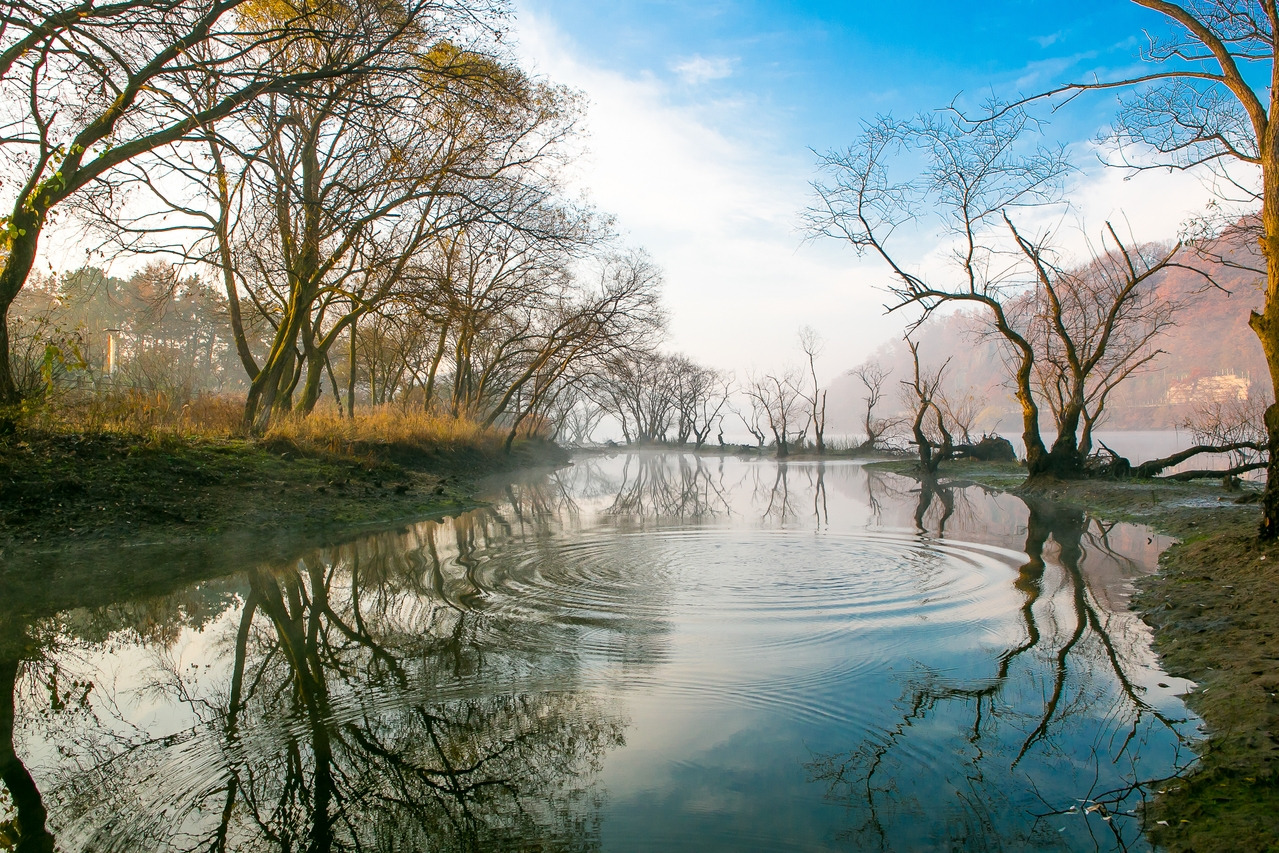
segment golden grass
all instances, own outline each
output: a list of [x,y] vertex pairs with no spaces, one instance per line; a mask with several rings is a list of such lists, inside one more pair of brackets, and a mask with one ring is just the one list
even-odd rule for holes
[[472,449],[487,453],[496,453],[501,449],[505,438],[505,432],[492,428],[484,428],[472,420],[418,411],[405,411],[395,406],[381,406],[371,410],[357,411],[354,419],[344,417],[334,409],[317,410],[309,415],[276,418],[263,438],[267,440],[285,440],[301,448],[349,453],[376,446],[394,445],[421,451],[449,451]]
[[177,399],[164,393],[127,390],[69,396],[31,410],[24,419],[27,426],[61,432],[114,433],[161,438],[223,438],[242,435],[244,395],[224,394],[200,394],[188,399]]
[[[182,402],[162,393],[123,391],[67,396],[29,411],[23,419],[27,427],[57,432],[108,433],[136,436],[155,442],[246,437],[243,422],[244,394],[200,394]],[[379,448],[396,447],[415,452],[446,452],[470,450],[493,455],[502,449],[506,436],[505,430],[483,427],[470,419],[387,406],[357,411],[354,419],[345,417],[334,407],[321,408],[308,415],[277,416],[261,440],[268,442],[286,442],[305,452],[361,455]]]

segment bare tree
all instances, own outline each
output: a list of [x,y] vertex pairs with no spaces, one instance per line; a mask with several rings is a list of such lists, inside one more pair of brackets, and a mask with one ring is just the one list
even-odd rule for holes
[[911,381],[902,381],[903,401],[912,413],[911,428],[920,461],[920,471],[929,481],[934,480],[940,464],[952,457],[954,446],[953,437],[947,426],[942,401],[942,386],[949,357],[940,367],[933,369],[921,368],[918,343],[908,336],[905,340],[910,351],[913,365],[913,377]]
[[792,370],[779,374],[766,374],[751,379],[742,392],[751,400],[753,410],[760,415],[773,437],[778,459],[789,456],[792,445],[802,444],[807,411],[803,405],[804,399],[799,389],[800,380],[798,372]]
[[800,345],[805,354],[809,369],[810,391],[804,395],[810,407],[810,421],[814,434],[815,448],[818,455],[825,455],[824,433],[826,422],[826,390],[820,388],[815,367],[815,362],[823,347],[823,343],[817,332],[810,327],[806,326],[799,330]]
[[864,450],[875,449],[886,434],[900,425],[901,419],[897,417],[882,418],[876,416],[875,411],[883,400],[885,389],[885,383],[891,374],[891,370],[885,368],[877,361],[871,360],[849,372],[863,384],[866,391],[863,401],[866,407],[863,422],[863,430],[866,436],[859,447]]
[[681,355],[666,356],[664,375],[669,379],[673,395],[676,431],[675,440],[682,445],[692,440],[696,448],[701,448],[720,419],[722,410],[726,406],[729,394],[728,382],[720,371],[700,365]]
[[619,354],[650,350],[663,329],[664,317],[659,304],[660,273],[642,252],[632,252],[603,258],[593,280],[569,278],[548,301],[530,304],[518,312],[519,333],[501,342],[508,356],[509,372],[480,422],[484,427],[505,423],[508,428],[508,449],[524,421],[543,412],[584,371],[593,371]]
[[[985,122],[970,124],[953,112],[926,115],[909,124],[882,119],[868,126],[857,144],[846,151],[827,153],[820,162],[829,182],[814,184],[820,202],[810,211],[809,224],[816,233],[845,239],[859,251],[876,255],[889,266],[889,312],[915,306],[921,313],[913,328],[944,304],[974,304],[983,310],[990,330],[1001,339],[1009,356],[1015,396],[1020,405],[1028,475],[1081,476],[1084,469],[1077,436],[1081,421],[1088,432],[1089,388],[1108,390],[1092,398],[1093,408],[1115,384],[1149,359],[1148,338],[1133,330],[1149,326],[1143,287],[1160,270],[1180,266],[1179,244],[1155,254],[1128,249],[1108,225],[1109,251],[1092,265],[1108,272],[1099,278],[1070,273],[1052,246],[1052,233],[1031,238],[1014,224],[1012,213],[1054,201],[1069,166],[1061,149],[1026,149],[1020,138],[1034,127],[1024,110],[1004,109]],[[943,232],[952,242],[951,272],[915,272],[890,241],[898,227],[921,216],[920,210],[937,210]],[[1049,449],[1040,434],[1041,403],[1035,386],[1036,366],[1050,337],[1068,368],[1057,438]],[[922,155],[923,170],[902,182],[894,178],[904,153]],[[1136,336],[1134,346],[1119,345],[1118,340]]]
[[749,408],[749,412],[743,409],[731,407],[747,431],[756,441],[757,447],[762,451],[767,440],[766,425],[765,427],[766,417],[762,399],[743,390]]
[[600,398],[620,422],[625,443],[644,444],[664,440],[674,417],[674,397],[666,375],[664,358],[655,352],[637,350],[619,353],[607,359],[598,384]]
[[1038,282],[1030,327],[1037,354],[1034,377],[1054,417],[1057,435],[1049,455],[1059,460],[1054,473],[1074,473],[1091,451],[1093,427],[1102,419],[1110,393],[1127,378],[1148,368],[1162,352],[1152,342],[1173,323],[1177,305],[1157,292],[1151,277],[1163,269],[1180,265],[1175,259],[1180,246],[1126,247],[1108,222],[1105,235],[1107,251],[1096,253],[1092,262],[1083,268],[1065,269],[1048,261],[1043,247],[1030,243],[1009,223],[1019,247],[1034,267]]
[[[1244,229],[1229,242],[1257,244],[1261,253],[1254,271],[1265,280],[1265,302],[1260,312],[1251,313],[1250,324],[1259,339],[1269,367],[1272,401],[1279,399],[1279,131],[1273,94],[1279,87],[1279,68],[1275,62],[1279,8],[1273,0],[1244,3],[1210,0],[1177,3],[1164,0],[1132,0],[1162,17],[1168,28],[1164,33],[1151,34],[1142,58],[1152,65],[1148,72],[1125,77],[1070,83],[1028,99],[1068,100],[1088,91],[1121,89],[1124,93],[1111,136],[1117,147],[1117,165],[1136,170],[1163,168],[1203,172],[1210,176],[1227,213],[1232,204],[1260,205],[1260,217],[1253,219],[1226,218],[1228,230]],[[1264,418],[1270,450],[1259,535],[1264,541],[1279,538],[1279,448],[1279,409],[1272,403]]]
[[[244,0],[125,0],[104,6],[34,2],[9,7],[0,36],[0,101],[5,104],[0,124],[0,155],[10,176],[3,201],[11,211],[0,224],[0,403],[11,405],[19,401],[8,359],[7,311],[32,269],[41,235],[54,210],[78,194],[110,191],[114,171],[133,159],[180,140],[271,93],[283,92],[320,79],[338,79],[368,67],[389,44],[442,6],[425,2],[395,8],[362,2],[276,9],[274,15],[239,15]],[[221,94],[215,100],[194,105],[183,95],[193,74]],[[301,50],[313,58],[303,66],[280,60]]]
[[975,424],[985,405],[985,401],[970,388],[961,395],[957,394],[945,395],[939,402],[948,421],[958,433],[959,441],[965,445],[972,445],[972,434]]

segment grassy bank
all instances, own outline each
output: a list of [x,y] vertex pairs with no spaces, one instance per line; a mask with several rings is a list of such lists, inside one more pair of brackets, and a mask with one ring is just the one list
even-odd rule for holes
[[502,447],[504,436],[464,421],[379,410],[347,420],[335,414],[283,421],[262,437],[237,436],[236,418],[207,413],[200,421],[188,410],[147,424],[146,413],[135,406],[124,409],[128,416],[102,420],[33,418],[22,423],[16,433],[0,439],[0,547],[8,551],[105,545],[178,542],[229,535],[327,532],[381,525],[462,506],[472,501],[476,479],[521,465],[562,463],[565,455],[551,444],[535,440],[520,442],[509,455]]
[[[1081,507],[1100,518],[1145,524],[1182,540],[1160,556],[1161,572],[1142,580],[1134,605],[1154,631],[1154,647],[1168,673],[1193,680],[1199,686],[1185,697],[1188,706],[1205,721],[1210,738],[1199,745],[1200,762],[1187,778],[1170,783],[1144,813],[1150,837],[1160,848],[1175,851],[1279,851],[1279,545],[1259,546],[1255,538],[1259,513],[1247,502],[1249,493],[1227,492],[1216,483],[1093,480],[1081,482],[1052,482],[1035,487],[1035,493]],[[1024,478],[1017,466],[980,463],[955,463],[943,468],[943,478],[960,483],[972,482],[1012,491],[1021,491]],[[911,472],[912,463],[875,463],[903,473]]]

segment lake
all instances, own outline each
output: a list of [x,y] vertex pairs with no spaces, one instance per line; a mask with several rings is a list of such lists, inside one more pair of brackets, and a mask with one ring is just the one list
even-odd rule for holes
[[1191,762],[1199,724],[1178,698],[1192,686],[1159,670],[1145,625],[1125,608],[1135,579],[1154,570],[1164,539],[1134,525],[1103,524],[1076,511],[971,487],[923,493],[915,482],[850,461],[796,462],[654,453],[580,457],[572,467],[493,486],[490,506],[344,542],[161,552],[141,547],[123,560],[155,582],[127,582],[118,565],[46,566],[39,580],[6,575],[6,591],[28,590],[0,621],[0,732],[2,835],[27,850],[695,850],[1146,849],[1136,810]]

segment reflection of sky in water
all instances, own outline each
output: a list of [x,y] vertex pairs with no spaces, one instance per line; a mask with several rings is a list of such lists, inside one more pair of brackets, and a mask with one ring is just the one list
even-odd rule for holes
[[[511,792],[475,809],[508,810],[488,821],[443,797],[434,812],[397,817],[403,826],[470,825],[451,846],[545,844],[550,837],[604,850],[909,849],[941,847],[1103,849],[1142,844],[1133,816],[1082,812],[1095,799],[1123,813],[1141,800],[1109,792],[1169,774],[1189,757],[1174,733],[1190,731],[1177,695],[1188,686],[1156,669],[1145,627],[1122,607],[1136,575],[1153,570],[1161,542],[1132,526],[1109,527],[972,488],[935,495],[924,505],[915,483],[844,461],[824,464],[656,455],[584,459],[549,479],[499,489],[493,507],[304,556],[297,564],[210,583],[233,605],[193,627],[180,597],[114,613],[62,617],[58,645],[39,666],[95,683],[87,711],[70,726],[40,711],[39,689],[28,691],[17,740],[47,799],[61,846],[73,850],[129,808],[158,810],[190,839],[208,838],[229,779],[268,778],[286,754],[300,755],[300,779],[315,771],[307,751],[332,738],[337,791],[376,815],[390,808],[366,793],[384,785],[404,753],[421,765],[481,747],[521,758],[501,765]],[[303,626],[295,641],[313,650],[323,709],[309,717],[289,687],[299,667],[279,639],[284,624],[243,608],[285,583],[280,605]],[[257,685],[229,728],[226,707],[238,667],[286,686]],[[423,755],[416,720],[439,711],[457,739]],[[98,773],[115,772],[136,752],[147,769],[122,773],[130,794],[84,792]],[[74,625],[95,619],[113,626],[102,643],[75,639]],[[489,730],[478,736],[462,720],[481,720]],[[237,630],[248,652],[236,664]],[[376,832],[363,845],[387,848]]]

